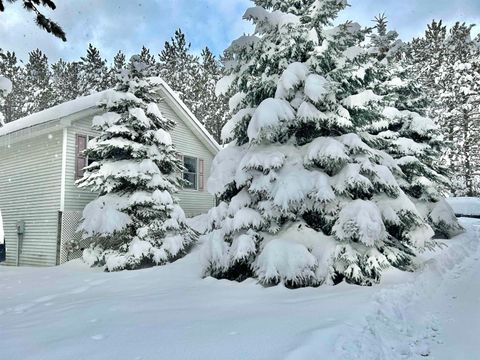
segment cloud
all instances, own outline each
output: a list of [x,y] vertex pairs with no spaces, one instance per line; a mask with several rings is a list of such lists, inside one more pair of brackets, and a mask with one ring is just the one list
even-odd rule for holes
[[[20,58],[26,59],[28,52],[38,47],[48,55],[52,61],[61,57],[68,60],[77,59],[85,53],[88,43],[92,43],[101,49],[103,57],[110,59],[120,49],[130,55],[139,51],[142,45],[149,47],[156,55],[162,48],[165,41],[169,40],[177,28],[182,28],[191,44],[194,52],[198,53],[207,45],[218,55],[237,37],[252,30],[251,24],[241,19],[245,10],[254,3],[249,0],[62,0],[57,0],[57,10],[47,14],[62,25],[67,33],[68,42],[64,43],[41,30],[34,23],[33,17],[22,9],[19,1],[12,5],[7,3],[6,13],[0,13],[0,48],[16,51]],[[350,0],[352,6],[342,14],[339,21],[351,19],[369,26],[374,16],[384,11],[389,18],[391,27],[397,29],[403,38],[408,39],[422,34],[427,24],[433,19],[445,19],[449,24],[458,19],[469,22],[480,20],[480,2],[476,0],[404,0],[400,2],[396,0]]]
[[[385,13],[388,18],[390,27],[398,31],[402,39],[406,40],[423,35],[427,25],[433,20],[438,20],[443,19],[445,24],[451,25],[457,21],[472,23],[480,22],[480,2],[477,0],[404,0],[400,1],[396,0],[385,0],[381,1],[375,0],[348,0],[352,6],[342,14],[339,21],[345,21],[349,19],[360,22],[363,26],[371,26],[375,16],[381,13]],[[478,29],[473,32],[478,34]]]
[[207,45],[218,55],[234,39],[251,28],[240,18],[244,11],[250,4],[250,0],[231,0],[225,1],[209,0],[95,0],[71,0],[61,2],[57,0],[57,10],[44,12],[62,26],[67,34],[68,42],[64,43],[38,28],[35,24],[32,15],[25,12],[18,3],[13,5],[7,3],[6,13],[0,14],[0,48],[16,51],[20,58],[26,59],[28,52],[38,47],[53,60],[60,58],[71,60],[83,55],[89,42],[101,49],[103,56],[110,59],[120,49],[130,55],[139,51],[142,45],[148,46],[155,54],[160,51],[165,41],[169,40],[177,28],[182,28],[195,51],[199,52]]

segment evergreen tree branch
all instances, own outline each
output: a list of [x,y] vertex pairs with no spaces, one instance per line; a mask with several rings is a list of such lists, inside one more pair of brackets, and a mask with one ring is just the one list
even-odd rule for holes
[[[34,12],[36,17],[35,21],[38,26],[49,33],[61,39],[65,42],[67,41],[66,34],[60,25],[52,20],[43,15],[38,8],[38,6],[43,6],[55,11],[56,7],[54,2],[50,0],[22,0],[24,9],[30,12]],[[5,10],[4,0],[0,0],[0,12],[4,12]],[[6,0],[10,3],[14,3],[18,0]]]

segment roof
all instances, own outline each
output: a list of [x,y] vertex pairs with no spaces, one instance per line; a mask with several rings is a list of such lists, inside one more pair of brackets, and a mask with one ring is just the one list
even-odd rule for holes
[[[107,90],[101,92],[75,99],[27,116],[6,124],[0,128],[0,137],[25,129],[29,128],[55,120],[61,119],[86,110],[97,107],[98,103],[106,93],[114,90]],[[165,81],[160,78],[155,77],[151,79],[153,83],[163,88],[164,93],[177,110],[188,123],[187,123],[197,134],[201,135],[207,144],[217,153],[221,148],[214,138],[188,108],[178,95]]]
[[78,98],[41,111],[8,123],[1,127],[0,128],[0,136],[2,136],[37,125],[62,118],[90,108],[96,107],[99,101],[108,90],[87,96]]

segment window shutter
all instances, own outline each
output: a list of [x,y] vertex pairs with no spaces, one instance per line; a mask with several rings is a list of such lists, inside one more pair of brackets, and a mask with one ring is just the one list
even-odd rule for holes
[[76,171],[75,175],[76,179],[79,179],[83,177],[84,171],[83,169],[87,166],[87,161],[86,157],[84,153],[87,147],[87,136],[85,135],[77,135],[76,138],[76,144],[75,161],[76,167],[75,171]]
[[203,159],[199,159],[199,190],[202,191],[204,190],[204,161]]

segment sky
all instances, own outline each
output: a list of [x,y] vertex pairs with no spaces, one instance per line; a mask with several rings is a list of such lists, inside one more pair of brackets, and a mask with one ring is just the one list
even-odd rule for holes
[[[19,1],[13,5],[6,3],[7,10],[0,14],[0,48],[15,51],[20,59],[26,59],[29,51],[38,48],[45,52],[52,61],[62,58],[69,60],[79,59],[85,52],[89,42],[101,49],[103,58],[112,59],[114,54],[120,49],[129,55],[136,53],[143,45],[148,46],[155,55],[162,49],[164,42],[170,39],[176,29],[180,28],[185,32],[194,52],[199,53],[206,45],[218,55],[237,37],[252,30],[251,24],[241,19],[244,12],[253,3],[249,0],[57,0],[57,10],[44,12],[63,26],[68,38],[66,43],[41,30],[34,24],[33,16],[22,9]],[[338,21],[354,20],[368,27],[376,14],[385,13],[389,19],[391,28],[396,29],[404,40],[408,40],[423,33],[427,23],[434,19],[444,19],[447,24],[451,24],[458,20],[470,23],[480,23],[480,0],[349,0],[351,6],[342,13]]]

